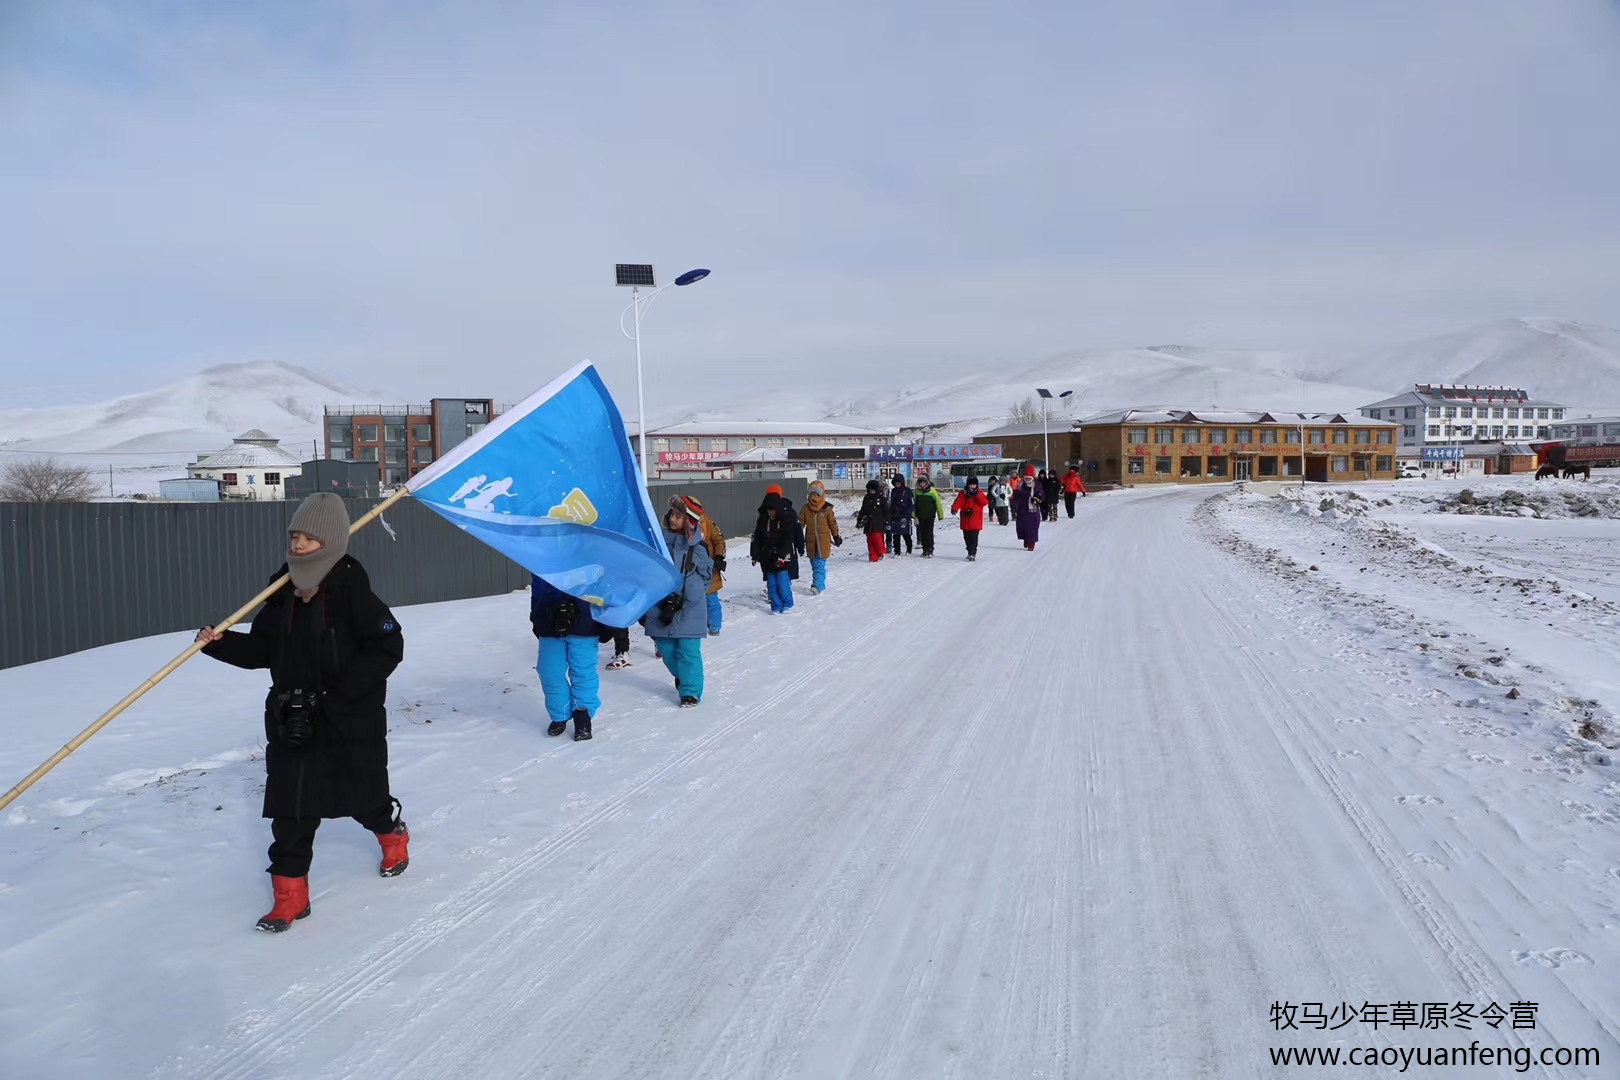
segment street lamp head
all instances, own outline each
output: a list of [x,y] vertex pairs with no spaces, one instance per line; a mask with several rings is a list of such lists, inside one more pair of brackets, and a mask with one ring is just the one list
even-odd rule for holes
[[1052,393],[1048,389],[1042,388],[1037,388],[1037,394],[1044,399],[1049,399],[1053,397]]
[[706,268],[699,268],[687,271],[675,279],[674,284],[677,286],[687,286],[703,279],[710,274],[710,270]]
[[1066,398],[1072,395],[1075,392],[1072,390],[1066,390],[1059,395],[1058,394],[1059,398]]

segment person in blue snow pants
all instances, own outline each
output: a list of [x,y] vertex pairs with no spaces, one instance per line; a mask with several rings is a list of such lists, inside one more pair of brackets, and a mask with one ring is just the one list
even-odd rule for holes
[[792,609],[794,602],[792,590],[792,564],[797,549],[798,518],[791,516],[791,507],[778,494],[768,493],[762,503],[751,545],[751,560],[761,567],[766,582],[771,613],[783,613]]
[[589,602],[565,593],[535,575],[531,582],[531,627],[539,642],[537,664],[546,711],[550,720],[547,735],[559,736],[573,719],[575,741],[592,739],[592,720],[600,708],[599,677],[596,667],[600,628]]
[[682,708],[700,704],[704,690],[704,674],[701,648],[703,639],[708,635],[708,612],[705,598],[714,570],[713,560],[699,530],[701,515],[678,497],[670,500],[664,523],[664,539],[682,580],[676,590],[646,614],[644,625],[666,667],[674,677]]
[[827,590],[827,563],[834,547],[842,544],[835,508],[827,502],[824,484],[820,480],[811,482],[805,507],[800,511],[799,520],[805,536],[806,550],[811,562],[812,572],[811,595],[817,595]]

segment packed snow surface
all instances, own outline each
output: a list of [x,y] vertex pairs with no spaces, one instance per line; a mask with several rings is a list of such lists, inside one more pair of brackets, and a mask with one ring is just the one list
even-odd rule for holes
[[[638,630],[633,668],[603,675],[605,704],[587,744],[545,738],[524,594],[401,610],[408,657],[390,685],[392,777],[412,830],[411,869],[397,880],[377,876],[377,842],[351,821],[327,822],[316,843],[312,916],[276,937],[251,929],[271,898],[263,869],[261,675],[194,660],[0,816],[0,1077],[52,1077],[1238,1077],[1327,1073],[1272,1066],[1272,1047],[1597,1048],[1602,1067],[1534,1066],[1533,1076],[1611,1077],[1620,1053],[1620,773],[1615,772],[1620,586],[1612,577],[1620,526],[1610,519],[1489,519],[1420,512],[1399,484],[1357,488],[1373,509],[1344,513],[1321,502],[1193,488],[1109,493],[1081,501],[1078,520],[1048,524],[1033,555],[994,525],[969,565],[954,527],[941,530],[938,558],[866,562],[853,534],[831,565],[830,590],[774,617],[745,558],[733,557],[724,635],[704,642],[710,692],[699,709],[684,711]],[[170,635],[0,672],[0,772],[18,778],[186,643]],[[1273,1003],[1537,1003],[1534,1028],[1273,1030]],[[1497,1068],[1413,1070],[1412,1075],[1503,1076]]]

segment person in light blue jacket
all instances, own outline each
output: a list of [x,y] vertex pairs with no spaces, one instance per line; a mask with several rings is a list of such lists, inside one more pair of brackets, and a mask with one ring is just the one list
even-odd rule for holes
[[670,499],[664,523],[664,538],[681,576],[680,587],[646,615],[644,626],[649,636],[653,638],[659,655],[675,679],[681,707],[695,707],[701,701],[704,685],[701,645],[708,632],[707,592],[715,566],[700,531],[701,516],[678,496]]

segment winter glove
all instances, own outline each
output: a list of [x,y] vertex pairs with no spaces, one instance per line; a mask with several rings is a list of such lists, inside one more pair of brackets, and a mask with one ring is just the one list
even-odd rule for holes
[[724,572],[727,565],[726,558],[724,555],[713,558],[714,569],[719,572]]
[[835,535],[833,538],[833,542],[834,546],[841,546],[843,542],[841,535]]
[[541,637],[540,631],[538,623],[531,619],[531,629],[536,639]]

